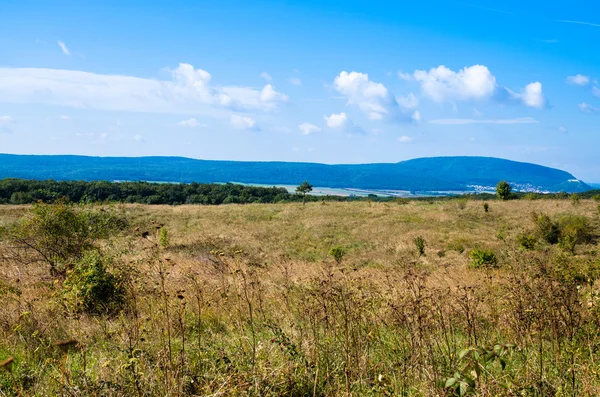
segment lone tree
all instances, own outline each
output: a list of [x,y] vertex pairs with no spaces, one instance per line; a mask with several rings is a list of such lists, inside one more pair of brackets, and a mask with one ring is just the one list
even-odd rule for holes
[[296,188],[296,192],[297,194],[301,194],[303,198],[303,205],[305,205],[306,199],[306,194],[310,193],[312,191],[313,187],[313,186],[306,181],[304,181]]
[[506,182],[506,181],[502,181],[497,184],[496,191],[497,196],[502,200],[507,200],[510,198],[511,194],[512,188],[509,183]]

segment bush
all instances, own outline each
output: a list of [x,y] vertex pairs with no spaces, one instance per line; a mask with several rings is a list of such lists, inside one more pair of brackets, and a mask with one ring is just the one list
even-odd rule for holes
[[574,206],[576,206],[580,204],[581,197],[576,193],[575,193],[571,195],[571,201]]
[[455,242],[451,242],[447,245],[447,249],[449,250],[459,252],[457,253],[462,254],[465,250],[465,248],[463,244],[459,241],[453,241]]
[[470,252],[469,255],[472,261],[473,267],[481,267],[485,266],[494,267],[497,265],[497,258],[494,252],[490,250],[475,249]]
[[160,233],[159,242],[161,247],[166,248],[168,247],[169,243],[169,238],[167,230],[164,226],[162,228],[161,226]]
[[483,205],[484,212],[488,213],[489,211],[489,204],[486,202],[484,202]]
[[558,228],[560,232],[559,245],[564,249],[573,253],[577,244],[587,243],[591,241],[591,230],[589,226],[587,218],[583,216],[573,215],[563,215],[558,222]]
[[76,312],[85,312],[91,314],[112,314],[121,309],[125,301],[125,290],[122,278],[113,274],[106,269],[106,263],[108,260],[97,251],[87,251],[84,256],[74,264],[73,269],[69,271],[66,279],[63,285],[63,294],[67,306]]
[[101,209],[95,210],[88,206],[70,204],[63,199],[54,204],[37,204],[32,207],[28,214],[5,230],[4,234],[17,250],[17,254],[28,253],[26,257],[20,258],[24,261],[37,261],[49,264],[51,273],[63,272],[68,264],[81,258],[85,252],[94,248],[98,240],[107,238],[112,234],[125,228],[127,224],[126,220],[116,215],[113,211]]
[[497,197],[502,200],[507,200],[511,197],[512,187],[506,181],[502,181],[497,184],[496,191]]
[[526,233],[520,233],[517,237],[517,241],[519,244],[521,248],[528,250],[533,250],[534,249],[537,242],[537,238],[536,237]]
[[342,260],[346,253],[345,249],[341,246],[336,246],[330,250],[330,254],[338,264],[341,264]]
[[464,210],[466,208],[468,200],[464,198],[461,198],[456,200],[458,208],[461,210]]
[[535,219],[536,227],[536,232],[539,237],[540,238],[550,244],[556,244],[558,241],[560,236],[560,232],[557,224],[552,221],[548,215],[544,214],[539,214],[541,215],[537,215],[537,219]]
[[413,243],[414,242],[416,248],[419,255],[420,256],[426,255],[425,254],[425,241],[423,237],[422,236],[418,236],[413,239]]

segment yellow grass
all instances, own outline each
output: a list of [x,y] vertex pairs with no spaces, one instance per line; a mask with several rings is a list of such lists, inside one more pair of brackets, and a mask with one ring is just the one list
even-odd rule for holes
[[[481,202],[469,201],[463,210],[456,201],[412,202],[405,204],[370,202],[201,206],[161,206],[123,205],[116,209],[132,221],[132,230],[103,244],[106,252],[119,259],[116,266],[129,274],[128,305],[119,315],[103,316],[72,312],[61,295],[62,279],[51,277],[45,265],[19,263],[8,255],[9,241],[0,242],[0,359],[15,357],[12,376],[0,374],[0,388],[6,395],[90,395],[102,396],[251,395],[329,396],[390,395],[425,396],[452,395],[445,382],[470,364],[458,355],[463,349],[513,343],[518,346],[504,357],[508,367],[503,371],[498,361],[488,363],[469,391],[479,395],[600,395],[600,367],[594,355],[600,344],[594,280],[567,282],[565,266],[590,277],[598,260],[595,242],[577,246],[574,256],[541,242],[533,252],[520,249],[515,236],[534,229],[530,214],[534,211],[556,217],[566,213],[586,216],[596,234],[599,229],[597,203],[585,199],[577,206],[566,200],[490,202],[490,212],[485,214]],[[476,248],[492,250],[498,256],[498,268],[472,268],[469,252]],[[26,206],[0,206],[0,226],[10,225],[29,210]],[[79,343],[65,358],[53,343],[72,339]],[[156,238],[161,225],[169,231],[169,246],[161,249]],[[328,253],[334,246],[342,246],[347,254],[338,265]],[[419,256],[412,240],[419,235],[426,241],[426,255]],[[539,268],[551,264],[550,276],[541,279]],[[576,322],[561,317],[570,310],[578,317]]]

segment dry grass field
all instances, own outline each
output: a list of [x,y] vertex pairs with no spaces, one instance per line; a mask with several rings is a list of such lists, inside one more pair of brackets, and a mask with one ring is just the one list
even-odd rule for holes
[[[93,240],[85,250],[96,252],[57,259],[34,250],[48,238],[36,233],[36,221],[32,207],[0,206],[0,225],[5,231],[0,242],[0,361],[0,396],[241,396],[600,396],[600,312],[598,295],[600,214],[596,201],[540,200],[491,201],[487,213],[480,201],[412,201],[407,204],[373,202],[199,206],[154,206],[74,207],[70,210],[109,213],[128,222],[125,227]],[[80,235],[47,245],[51,251],[80,240]],[[31,221],[17,233],[12,225],[24,216]],[[424,243],[424,255],[418,253],[418,236]]]

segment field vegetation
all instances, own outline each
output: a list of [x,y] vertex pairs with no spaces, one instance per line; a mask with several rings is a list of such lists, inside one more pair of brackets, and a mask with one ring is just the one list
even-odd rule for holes
[[72,204],[61,199],[49,204],[0,206],[0,396],[426,396],[600,396],[600,301],[598,296],[600,211],[597,201],[580,197],[575,200],[488,200],[484,203],[470,199],[325,202],[229,205],[216,206],[112,204],[108,205]]

